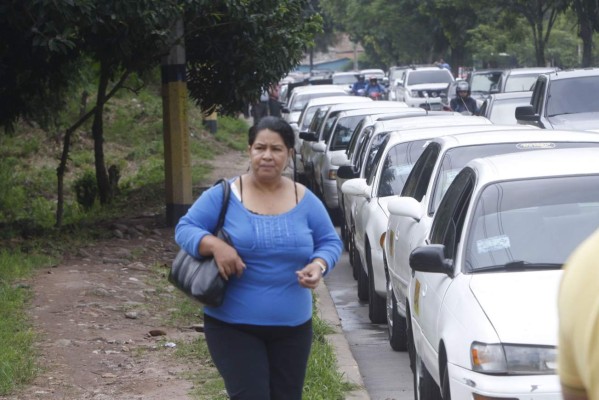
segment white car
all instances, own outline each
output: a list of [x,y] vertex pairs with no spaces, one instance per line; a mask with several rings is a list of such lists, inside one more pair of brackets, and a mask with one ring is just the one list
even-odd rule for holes
[[291,126],[294,131],[295,139],[295,144],[294,148],[295,152],[295,159],[296,165],[300,174],[303,174],[303,166],[301,162],[300,155],[301,146],[303,141],[300,137],[300,132],[307,132],[316,114],[320,112],[326,112],[332,105],[350,103],[363,103],[365,99],[354,96],[329,96],[311,99],[308,102],[301,112],[297,123],[290,123]]
[[349,96],[343,89],[336,85],[322,84],[324,85],[315,85],[301,86],[294,88],[289,97],[286,105],[281,110],[283,118],[289,123],[297,123],[301,112],[309,100],[316,98],[331,96]]
[[318,116],[318,126],[311,125],[309,132],[300,132],[300,138],[303,140],[300,149],[301,161],[303,165],[303,170],[309,182],[311,181],[314,175],[313,169],[314,163],[314,152],[313,148],[314,144],[325,143],[331,135],[334,124],[341,112],[349,110],[353,110],[363,108],[370,108],[391,109],[396,110],[402,108],[406,108],[405,104],[387,101],[373,101],[363,96],[364,102],[360,103],[337,104],[330,107],[322,116]]
[[370,116],[379,115],[388,117],[414,114],[409,107],[402,106],[398,108],[374,108],[367,107],[354,110],[349,110],[341,112],[337,117],[332,127],[330,136],[325,141],[312,144],[313,156],[313,168],[312,185],[313,189],[323,200],[328,209],[338,212],[339,206],[336,178],[338,166],[332,164],[331,159],[337,154],[344,154],[348,146],[357,126],[365,117]]
[[[354,278],[359,279],[362,268],[361,265],[366,265],[360,259],[358,247],[363,248],[363,242],[355,244],[355,219],[356,211],[367,199],[346,193],[342,189],[345,181],[355,178],[365,179],[375,171],[375,164],[378,152],[387,135],[393,130],[406,130],[439,126],[464,125],[491,125],[489,120],[479,117],[466,117],[456,113],[439,112],[435,113],[418,112],[416,116],[409,114],[386,121],[376,121],[372,127],[367,127],[361,132],[354,143],[350,143],[349,151],[352,159],[348,164],[339,167],[336,180],[339,199],[340,214],[343,216],[341,229],[345,244],[348,249],[350,262],[353,267]],[[358,291],[359,300],[368,300],[368,287],[367,282],[363,280],[361,286],[359,280]]]
[[398,81],[394,89],[396,93],[395,100],[404,102],[411,107],[426,107],[431,110],[442,110],[442,97],[447,97],[447,92],[449,84],[453,82],[454,78],[450,71],[446,69],[437,67],[420,67],[406,70],[403,76],[403,81]]
[[397,305],[397,318],[399,322],[411,312],[407,293],[412,275],[409,263],[410,253],[417,247],[424,244],[431,225],[432,219],[439,204],[448,187],[459,172],[468,162],[475,158],[511,153],[520,153],[541,149],[595,147],[599,146],[599,134],[571,131],[521,130],[511,128],[504,131],[470,133],[436,138],[432,140],[414,166],[403,188],[401,195],[388,202],[389,217],[385,241],[385,251],[393,300]]
[[415,249],[410,258],[413,274],[408,293],[412,307],[409,329],[410,350],[414,367],[414,388],[417,399],[479,399],[562,400],[561,388],[556,371],[558,319],[557,297],[563,264],[574,248],[599,227],[599,148],[545,150],[476,159],[467,164],[449,187],[434,218],[427,244]]

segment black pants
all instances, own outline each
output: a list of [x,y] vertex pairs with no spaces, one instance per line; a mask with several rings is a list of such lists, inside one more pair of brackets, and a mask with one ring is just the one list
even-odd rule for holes
[[233,400],[241,399],[246,400],[301,400],[304,381],[312,340],[312,320],[296,327],[276,326],[261,326],[238,324],[229,324],[205,315],[204,319],[205,336],[212,359],[224,380],[229,397]]

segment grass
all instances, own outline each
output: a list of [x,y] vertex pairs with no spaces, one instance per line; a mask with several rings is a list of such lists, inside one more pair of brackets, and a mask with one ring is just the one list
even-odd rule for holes
[[[39,267],[44,267],[56,262],[65,250],[84,247],[96,240],[108,238],[109,230],[104,228],[114,221],[138,212],[164,213],[164,176],[161,97],[159,87],[153,86],[133,95],[126,92],[110,100],[105,117],[105,151],[106,166],[117,165],[121,171],[120,192],[110,205],[102,207],[95,203],[88,212],[78,204],[72,189],[75,181],[94,168],[93,144],[89,123],[74,135],[64,183],[65,193],[64,224],[60,229],[54,227],[56,199],[56,169],[62,146],[60,134],[45,132],[37,127],[22,123],[12,135],[0,134],[0,250],[0,278],[0,395],[11,395],[17,388],[29,384],[38,372],[35,349],[37,337],[27,316],[28,299],[32,296],[31,289],[19,283],[31,277]],[[217,134],[213,136],[203,128],[200,110],[190,103],[188,109],[192,166],[192,181],[195,188],[210,172],[208,162],[227,148],[243,150],[247,147],[247,124],[241,119],[219,116]],[[344,393],[351,388],[336,371],[335,356],[325,337],[329,327],[314,314],[314,348],[310,358],[304,398],[308,400],[344,398]],[[223,382],[210,360],[205,343],[201,338],[191,343],[178,343],[176,356],[197,366],[199,360],[202,368],[192,368],[193,372],[188,378],[194,382],[194,399],[226,399]],[[161,306],[169,310],[171,326],[191,325],[201,319],[202,313],[197,304],[176,292],[166,280],[164,266],[155,266],[152,285],[155,289],[153,296],[160,296]],[[66,109],[64,115],[78,115],[78,109]]]

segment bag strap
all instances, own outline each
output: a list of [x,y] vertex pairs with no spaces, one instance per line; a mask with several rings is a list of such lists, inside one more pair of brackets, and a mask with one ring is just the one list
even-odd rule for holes
[[224,225],[225,218],[229,202],[230,194],[230,187],[229,183],[225,178],[221,178],[213,185],[215,186],[221,184],[223,188],[223,197],[221,209],[218,221],[215,230],[215,235],[220,230],[221,230]]

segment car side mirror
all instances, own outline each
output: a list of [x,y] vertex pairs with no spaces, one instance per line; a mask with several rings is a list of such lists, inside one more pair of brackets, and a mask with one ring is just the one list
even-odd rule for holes
[[359,176],[357,172],[355,172],[353,166],[349,165],[343,165],[338,168],[337,173],[337,177],[346,180],[357,178]]
[[300,132],[299,137],[305,141],[312,142],[317,142],[318,140],[317,136],[316,138],[316,133],[312,132],[308,132],[307,131],[303,132]]
[[282,113],[290,113],[290,112],[289,108],[285,107],[282,107],[281,110]]
[[539,115],[535,114],[534,110],[532,105],[528,105],[526,106],[520,106],[516,107],[515,112],[515,118],[520,121],[531,122],[538,122],[539,120]]
[[430,245],[426,245],[415,248],[411,253],[409,257],[409,263],[412,270],[415,271],[431,273],[441,273],[449,276],[453,276],[453,260],[445,258],[445,246],[440,244],[432,244]]

